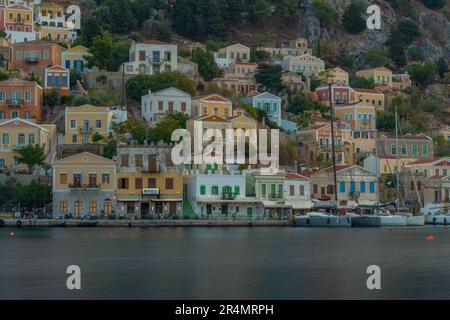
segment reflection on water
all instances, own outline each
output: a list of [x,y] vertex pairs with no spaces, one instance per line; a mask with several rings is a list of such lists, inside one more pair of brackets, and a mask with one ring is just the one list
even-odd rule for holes
[[[5,299],[231,299],[352,299],[450,298],[450,231],[436,227],[384,229],[313,229],[291,228],[122,228],[102,228],[0,229],[0,298]],[[73,264],[80,265],[82,273],[82,291],[70,291],[66,289],[66,267]],[[366,287],[366,267],[373,264],[380,265],[382,273],[382,291],[369,291]],[[434,241],[425,240],[428,235],[434,235]],[[11,231],[17,234],[13,237],[9,235]]]

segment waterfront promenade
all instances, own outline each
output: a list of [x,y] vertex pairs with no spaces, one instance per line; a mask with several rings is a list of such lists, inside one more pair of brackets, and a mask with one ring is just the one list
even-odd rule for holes
[[65,220],[43,219],[9,219],[4,221],[4,227],[254,227],[260,226],[264,227],[273,226],[292,226],[293,222],[290,220],[234,220],[227,221],[217,220],[135,220]]

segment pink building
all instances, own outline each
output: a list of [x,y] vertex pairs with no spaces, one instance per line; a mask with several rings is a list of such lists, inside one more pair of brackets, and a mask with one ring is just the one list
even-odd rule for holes
[[69,69],[64,68],[60,66],[54,66],[46,69],[45,72],[45,85],[44,87],[46,91],[55,90],[59,91],[63,95],[70,95],[70,73]]
[[[354,102],[354,93],[353,89],[349,86],[342,82],[339,82],[332,84],[331,88],[332,94],[332,99],[333,103],[340,104]],[[329,85],[324,85],[316,88],[315,92],[317,97],[317,101],[324,104],[329,105]]]

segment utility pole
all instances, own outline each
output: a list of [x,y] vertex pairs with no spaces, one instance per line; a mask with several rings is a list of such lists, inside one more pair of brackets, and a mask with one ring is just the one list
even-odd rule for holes
[[399,213],[400,209],[400,186],[399,184],[400,178],[399,171],[400,173],[399,160],[399,152],[401,152],[401,150],[399,150],[399,146],[398,127],[398,115],[397,106],[395,106],[395,121],[396,141],[396,173],[397,179],[396,183],[397,195],[397,213]]
[[329,83],[328,88],[329,93],[330,113],[331,132],[332,154],[333,169],[334,181],[334,213],[337,214],[337,205],[338,201],[337,188],[337,180],[336,167],[335,146],[334,125],[334,115],[332,103],[333,98],[332,93],[332,85],[333,84]]

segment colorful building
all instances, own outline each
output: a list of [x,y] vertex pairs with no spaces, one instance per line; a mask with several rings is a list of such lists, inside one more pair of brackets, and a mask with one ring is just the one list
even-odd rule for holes
[[25,3],[12,3],[8,5],[0,7],[0,15],[3,17],[0,20],[0,28],[5,31],[10,38],[13,43],[18,43],[23,42],[32,41],[36,39],[36,33],[34,30],[34,24],[33,5]]
[[18,160],[20,149],[29,145],[38,145],[43,147],[45,156],[49,155],[52,149],[56,144],[56,125],[51,124],[45,125],[36,124],[20,118],[12,119],[0,123],[0,168],[8,168],[13,170],[26,168],[26,164],[21,164]]
[[45,69],[51,66],[61,65],[61,55],[64,50],[64,48],[52,42],[41,40],[35,40],[22,43],[18,43],[12,44],[12,67],[23,71],[27,74],[33,74],[43,79],[45,75]]
[[171,87],[152,93],[150,89],[148,95],[142,96],[141,99],[141,116],[151,125],[155,125],[168,115],[172,115],[178,113],[182,113],[189,117],[191,116],[191,95],[183,91],[173,87]]
[[69,27],[66,22],[66,18],[65,13],[64,6],[54,3],[45,3],[38,6],[37,19],[39,39],[44,39],[59,42],[71,42],[75,39],[77,35],[76,30],[73,29],[74,26]]
[[69,69],[64,68],[60,66],[55,66],[45,69],[45,90],[48,91],[54,90],[58,91],[62,95],[69,96],[71,92],[70,89],[70,73]]
[[334,68],[326,70],[319,74],[319,79],[327,83],[337,83],[341,82],[348,86],[349,84],[349,76],[348,72],[347,72],[341,68],[337,67]]
[[130,146],[118,146],[117,157],[117,173],[118,171],[117,189],[118,211],[119,215],[131,219],[160,218],[170,218],[174,216],[183,217],[183,176],[173,165],[171,161],[171,153],[172,147],[168,145],[151,147],[134,145]]
[[354,93],[354,97],[352,99],[353,102],[365,103],[367,105],[374,107],[378,110],[384,110],[385,106],[385,95],[380,91],[376,89],[356,88],[352,88]]
[[261,93],[257,92],[253,92],[253,93],[243,99],[243,103],[252,105],[254,108],[258,109],[263,110],[267,113],[269,120],[276,124],[277,126],[281,127],[282,122],[281,113],[281,98],[269,92],[265,92]]
[[72,107],[65,107],[65,144],[89,144],[93,143],[93,136],[98,133],[105,138],[110,136],[113,132],[112,125],[114,112],[108,107],[99,107],[91,105],[82,105],[84,106]]
[[86,152],[53,161],[53,217],[57,218],[62,215],[71,215],[74,219],[79,219],[85,216],[90,216],[98,218],[117,217],[116,194],[117,183],[116,166],[115,161],[96,155]]
[[124,68],[124,73],[128,75],[133,74],[135,75],[140,74],[146,74],[151,75],[155,73],[177,71],[177,45],[167,43],[157,40],[149,40],[142,42],[132,42],[129,53],[129,61],[124,64],[120,71]]
[[[331,92],[332,100],[333,104],[344,104],[354,102],[354,92],[352,88],[343,82],[332,83],[331,87]],[[325,105],[329,106],[329,85],[323,85],[316,88],[315,92],[317,97],[317,101]]]
[[392,75],[393,75],[391,70],[385,67],[377,67],[379,68],[375,68],[366,70],[361,70],[356,72],[356,76],[362,77],[366,79],[371,79],[378,85],[388,85],[391,89],[392,85]]
[[360,131],[365,130],[371,130],[375,129],[375,109],[373,106],[367,105],[364,103],[349,103],[345,104],[341,104],[337,105],[334,109],[335,117],[340,120],[350,125],[351,129]]
[[219,67],[224,68],[228,67],[229,64],[236,61],[243,62],[250,62],[250,48],[244,45],[238,43],[219,49],[215,55],[215,60]]
[[291,56],[298,56],[306,54],[312,54],[312,49],[308,48],[308,41],[304,38],[298,38],[290,41],[288,45],[285,44],[278,47],[260,47],[256,50],[264,51],[270,54],[272,60],[278,61],[283,59],[284,57]]
[[214,115],[227,118],[227,117],[232,116],[232,102],[228,99],[218,94],[209,94],[211,95],[198,96],[192,97],[192,115],[197,116]]
[[11,78],[0,82],[0,122],[3,119],[22,118],[36,121],[40,121],[42,112],[43,96],[43,88],[36,83],[37,82],[24,80],[17,78]]
[[297,72],[301,73],[306,76],[316,76],[320,73],[325,70],[325,62],[319,58],[316,57],[309,54],[306,54],[298,56],[289,56],[285,57],[282,61],[282,67],[284,71]]
[[311,199],[310,184],[310,179],[300,173],[287,173],[285,175],[283,191],[284,189],[284,197],[286,204],[291,205],[293,214],[304,214],[309,211],[310,211],[313,206]]
[[87,64],[87,59],[89,55],[90,57],[89,49],[80,45],[66,50],[62,52],[62,66],[69,70],[73,69],[82,72],[85,68]]

